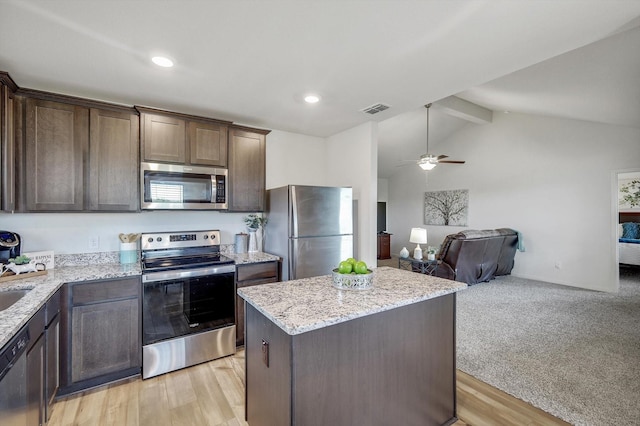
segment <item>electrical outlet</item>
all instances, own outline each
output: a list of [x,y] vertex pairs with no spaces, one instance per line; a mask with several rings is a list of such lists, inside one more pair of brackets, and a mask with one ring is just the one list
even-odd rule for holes
[[562,262],[558,260],[555,263],[555,268],[558,269],[562,269]]
[[89,237],[89,248],[92,249],[98,249],[100,246],[100,241],[99,236],[95,236],[95,235]]

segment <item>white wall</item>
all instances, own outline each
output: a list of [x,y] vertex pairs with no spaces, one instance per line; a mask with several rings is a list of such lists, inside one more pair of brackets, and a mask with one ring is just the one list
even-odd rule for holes
[[[246,229],[243,221],[244,213],[201,212],[193,211],[175,212],[167,211],[155,211],[138,213],[28,213],[0,214],[0,229],[13,231],[19,233],[23,240],[22,251],[52,250],[57,254],[69,254],[87,252],[106,252],[119,250],[118,233],[221,229],[221,244],[233,244],[235,234]],[[89,240],[95,237],[99,238],[99,248],[90,247]]]
[[271,189],[291,184],[306,185],[326,185],[326,149],[325,138],[320,138],[275,130],[267,135],[266,154],[266,188]]
[[377,179],[377,201],[380,202],[387,202],[389,198],[388,191],[389,184],[389,180],[387,179]]
[[[431,151],[468,161],[465,165],[439,165],[433,171],[425,173],[418,168],[403,168],[389,181],[389,232],[393,233],[392,250],[395,254],[404,246],[408,246],[409,228],[423,224],[423,193],[428,190],[469,189],[469,229],[484,229],[510,227],[523,232],[526,253],[517,253],[513,275],[567,285],[616,292],[617,268],[612,224],[618,219],[612,217],[612,203],[618,195],[612,193],[611,178],[613,171],[640,167],[640,129],[614,126],[588,122],[511,113],[495,114],[493,123],[484,125],[469,124],[447,140],[433,147]],[[465,228],[427,225],[429,244],[440,244],[446,235]]]
[[327,186],[353,186],[354,199],[358,201],[358,257],[370,266],[375,266],[377,258],[376,233],[377,183],[377,123],[369,122],[327,138],[327,160],[326,164],[327,174]]

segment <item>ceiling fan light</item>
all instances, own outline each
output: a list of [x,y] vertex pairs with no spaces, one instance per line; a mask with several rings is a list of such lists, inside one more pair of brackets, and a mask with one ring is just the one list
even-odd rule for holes
[[160,56],[155,56],[151,59],[154,64],[155,64],[161,67],[168,68],[173,67],[174,63],[172,60],[166,57]]
[[320,101],[320,96],[313,94],[309,94],[304,97],[305,102],[312,104],[314,104]]
[[418,164],[423,170],[427,171],[431,170],[436,167],[437,163],[435,163],[428,161],[419,161]]

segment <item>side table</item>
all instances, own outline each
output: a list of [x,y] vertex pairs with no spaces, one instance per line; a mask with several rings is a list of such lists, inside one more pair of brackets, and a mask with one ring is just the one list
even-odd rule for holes
[[438,260],[427,260],[425,259],[419,260],[409,257],[407,258],[399,258],[399,269],[402,269],[429,275],[434,275],[438,265]]

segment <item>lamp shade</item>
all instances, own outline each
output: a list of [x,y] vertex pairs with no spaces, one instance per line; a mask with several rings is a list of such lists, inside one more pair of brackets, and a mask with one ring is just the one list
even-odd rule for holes
[[426,244],[427,242],[427,229],[421,228],[412,228],[411,231],[410,236],[410,240],[408,240],[412,243],[422,244]]

